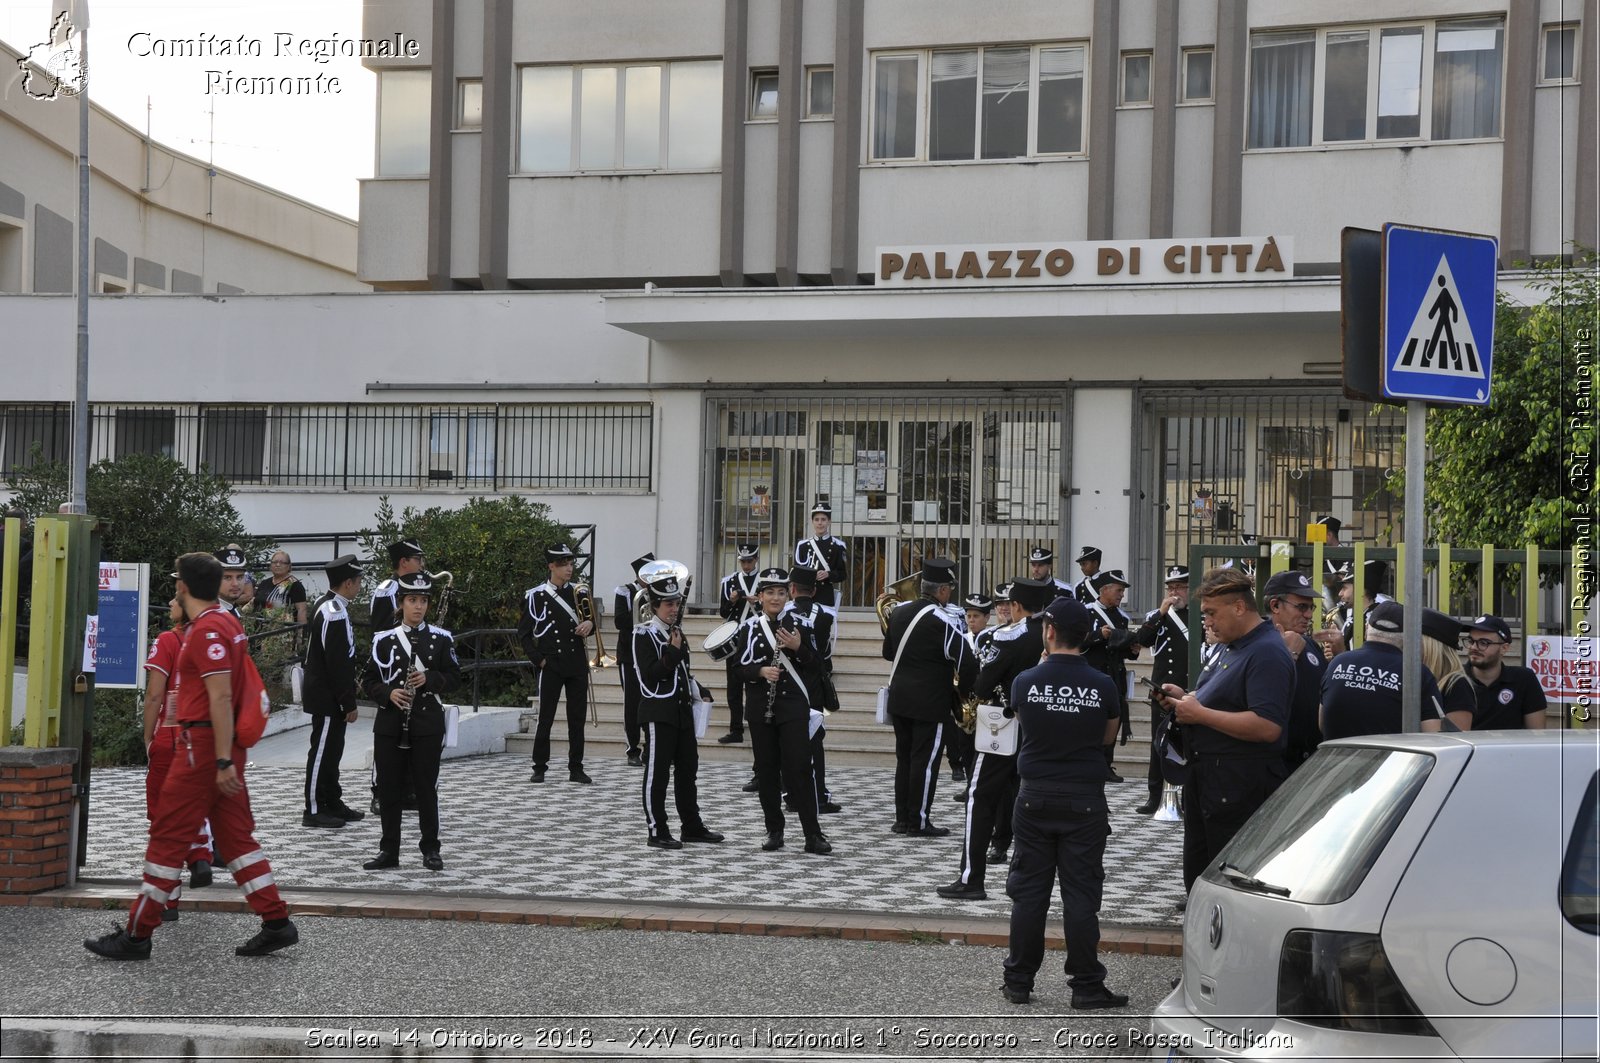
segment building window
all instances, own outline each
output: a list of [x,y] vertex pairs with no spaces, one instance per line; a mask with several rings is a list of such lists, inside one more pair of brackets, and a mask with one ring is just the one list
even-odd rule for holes
[[1251,41],[1248,148],[1279,148],[1338,143],[1374,143],[1390,140],[1459,140],[1498,137],[1500,129],[1504,26],[1501,17],[1432,23],[1253,34]]
[[1182,102],[1210,102],[1213,98],[1213,63],[1214,51],[1209,48],[1186,49],[1182,56],[1183,69],[1182,92]]
[[429,124],[431,109],[431,70],[385,70],[379,74],[377,176],[423,176],[429,172]]
[[115,457],[120,458],[133,454],[173,457],[175,450],[177,413],[172,409],[135,408],[115,410]]
[[779,75],[776,69],[751,70],[751,86],[749,108],[749,119],[754,120],[776,120],[778,112]]
[[720,163],[721,61],[694,61],[613,66],[532,66],[521,68],[521,102],[518,170],[527,174],[586,171],[715,169]]
[[807,88],[807,99],[806,118],[828,118],[834,115],[834,72],[832,67],[813,67],[806,70]]
[[267,412],[265,408],[204,407],[201,412],[201,461],[215,474],[233,483],[258,483],[262,481],[265,467]]
[[24,260],[25,229],[21,220],[0,216],[0,292],[22,293],[24,278],[23,268]]
[[1083,151],[1085,48],[1081,45],[1017,45],[880,54],[873,56],[871,159],[947,161],[1018,158]]
[[3,433],[4,471],[9,472],[43,462],[67,461],[71,452],[70,430],[71,422],[70,407],[61,405],[7,407],[0,419],[0,429]]
[[1126,53],[1122,57],[1121,90],[1120,102],[1124,105],[1141,106],[1151,104],[1151,52]]
[[1544,55],[1541,66],[1543,83],[1555,83],[1574,82],[1577,77],[1577,55],[1578,27],[1574,24],[1545,25],[1542,36]]
[[483,87],[481,79],[463,79],[458,82],[456,129],[482,129]]

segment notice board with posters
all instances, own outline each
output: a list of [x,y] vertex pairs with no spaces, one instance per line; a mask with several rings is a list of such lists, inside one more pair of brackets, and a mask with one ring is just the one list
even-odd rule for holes
[[1536,635],[1526,639],[1526,664],[1537,676],[1549,702],[1553,704],[1591,706],[1600,689],[1596,685],[1600,678],[1600,665],[1597,661],[1593,639]]
[[149,637],[148,626],[149,566],[145,564],[124,564],[103,561],[100,566],[97,623],[90,625],[93,632],[92,664],[86,660],[86,670],[94,670],[96,688],[143,689],[145,676],[143,667]]

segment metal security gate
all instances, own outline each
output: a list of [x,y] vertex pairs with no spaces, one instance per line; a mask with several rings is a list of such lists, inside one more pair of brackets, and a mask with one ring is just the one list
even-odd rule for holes
[[1156,489],[1143,495],[1144,512],[1134,514],[1141,552],[1141,577],[1151,585],[1160,566],[1185,559],[1192,544],[1238,544],[1242,535],[1303,541],[1305,524],[1331,514],[1343,522],[1342,541],[1387,546],[1399,538],[1400,505],[1390,489],[1390,475],[1403,470],[1404,410],[1351,402],[1330,391],[1235,394],[1150,390],[1143,393],[1140,476]]
[[764,565],[791,565],[798,540],[811,534],[809,512],[815,500],[827,500],[833,509],[832,533],[848,543],[851,566],[841,605],[869,608],[887,583],[920,569],[924,557],[945,555],[957,561],[961,596],[1024,573],[1030,546],[1055,543],[1061,533],[1066,394],[1031,390],[1026,394],[965,395],[735,396],[708,399],[708,439],[714,441],[704,471],[710,535],[703,570],[721,575],[733,570],[739,543],[757,544]]

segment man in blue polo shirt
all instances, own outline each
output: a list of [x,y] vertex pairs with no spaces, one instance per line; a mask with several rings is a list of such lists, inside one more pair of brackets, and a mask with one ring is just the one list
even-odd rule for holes
[[[1321,686],[1321,728],[1327,739],[1402,732],[1403,728],[1402,706],[1403,608],[1398,602],[1388,601],[1376,605],[1366,618],[1365,641],[1360,649],[1343,653],[1332,661]],[[1433,732],[1441,730],[1442,698],[1433,674],[1425,666],[1421,670],[1421,730]]]
[[1170,683],[1162,687],[1182,728],[1191,767],[1190,781],[1185,786],[1183,873],[1186,891],[1287,774],[1283,758],[1290,705],[1294,690],[1294,662],[1276,628],[1258,613],[1252,578],[1236,567],[1209,570],[1198,590],[1205,625],[1221,648],[1205,667],[1192,694]]
[[1053,880],[1060,876],[1066,956],[1065,969],[1072,989],[1071,1008],[1085,1010],[1124,1007],[1129,998],[1105,987],[1106,968],[1095,957],[1099,938],[1098,916],[1104,878],[1103,857],[1110,826],[1104,790],[1106,779],[1102,747],[1115,738],[1120,719],[1120,696],[1110,679],[1084,661],[1079,651],[1091,627],[1091,614],[1073,598],[1057,597],[1044,609],[1042,633],[1047,659],[1017,676],[1011,684],[1008,715],[1017,716],[1021,736],[1016,763],[1020,784],[1013,820],[1015,851],[1006,889],[1013,902],[1008,956],[1004,962],[1004,995],[1013,1004],[1027,1004],[1044,954],[1044,934]]
[[1505,620],[1493,615],[1482,615],[1466,625],[1467,676],[1472,680],[1476,703],[1472,724],[1472,730],[1501,729],[1544,729],[1546,722],[1547,699],[1537,676],[1528,668],[1503,664],[1502,659],[1511,642],[1511,630]]
[[1280,633],[1286,649],[1295,663],[1295,685],[1286,732],[1285,762],[1290,773],[1311,757],[1323,737],[1319,729],[1319,701],[1321,684],[1328,665],[1322,647],[1310,637],[1310,628],[1316,605],[1317,590],[1303,571],[1285,570],[1270,576],[1263,590],[1269,620]]

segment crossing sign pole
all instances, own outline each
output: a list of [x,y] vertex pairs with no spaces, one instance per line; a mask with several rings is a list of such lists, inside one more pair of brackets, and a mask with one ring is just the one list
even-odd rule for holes
[[1382,230],[1379,381],[1384,398],[1406,403],[1406,483],[1404,518],[1408,545],[1402,576],[1403,609],[1402,728],[1406,733],[1421,730],[1421,618],[1423,589],[1425,438],[1427,408],[1430,403],[1489,405],[1491,394],[1498,245],[1493,237],[1387,223]]

